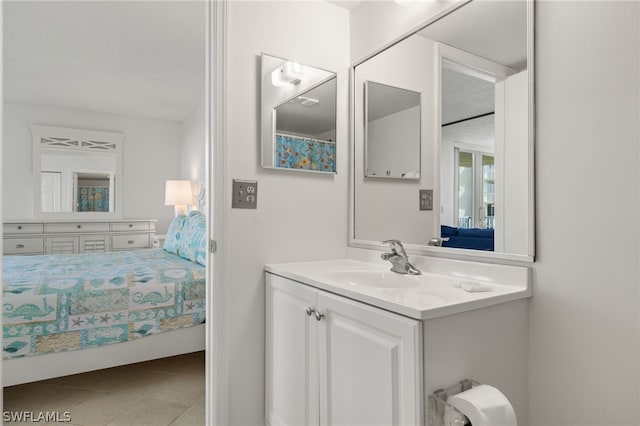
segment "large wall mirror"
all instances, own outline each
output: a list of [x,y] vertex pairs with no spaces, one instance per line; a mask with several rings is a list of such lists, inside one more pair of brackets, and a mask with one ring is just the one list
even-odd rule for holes
[[[417,253],[442,253],[458,256],[489,257],[532,262],[534,254],[533,151],[533,1],[500,2],[476,0],[455,5],[444,15],[353,66],[352,71],[353,204],[352,209],[351,246],[379,248],[379,241],[393,238],[401,240]],[[415,176],[409,169],[411,179],[372,179],[370,129],[367,110],[390,107],[393,97],[380,97],[378,105],[372,105],[371,81],[422,95],[422,103],[417,113],[419,117],[419,148],[408,155],[418,164]],[[420,189],[434,189],[434,210],[420,210]],[[390,145],[405,142],[409,137],[396,130],[387,133]]]
[[332,173],[336,173],[336,73],[265,54],[261,55],[261,145],[262,166],[266,168]]

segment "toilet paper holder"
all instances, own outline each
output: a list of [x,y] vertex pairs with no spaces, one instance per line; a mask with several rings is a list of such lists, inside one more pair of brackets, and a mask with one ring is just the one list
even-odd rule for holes
[[466,379],[446,388],[437,389],[433,393],[429,395],[428,402],[428,410],[429,426],[462,426],[467,423],[464,423],[460,420],[450,424],[445,423],[445,411],[451,410],[452,412],[459,413],[461,416],[448,416],[449,418],[456,417],[460,419],[466,418],[460,411],[446,402],[448,396],[463,392],[470,389],[474,386],[480,385],[480,383],[470,379]]

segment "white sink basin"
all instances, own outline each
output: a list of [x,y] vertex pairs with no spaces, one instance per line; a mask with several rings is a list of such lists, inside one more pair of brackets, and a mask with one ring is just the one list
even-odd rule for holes
[[354,270],[342,272],[327,273],[326,277],[331,280],[337,280],[352,286],[379,288],[410,288],[422,286],[422,282],[417,276],[405,274],[401,274],[390,271],[365,271]]
[[[429,319],[527,297],[531,295],[528,279],[528,270],[522,267],[482,264],[460,261],[432,259],[418,266],[423,275],[400,274],[390,271],[388,263],[378,262],[366,262],[349,259],[269,265],[265,266],[265,271],[324,290],[417,319]],[[459,286],[463,283],[476,281],[489,287],[489,291],[481,292],[469,292]]]

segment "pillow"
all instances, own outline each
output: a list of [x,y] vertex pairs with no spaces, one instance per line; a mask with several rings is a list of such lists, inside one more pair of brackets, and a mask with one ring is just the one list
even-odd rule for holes
[[454,227],[452,227],[445,225],[441,225],[441,237],[448,237],[457,236],[458,234],[458,229]]
[[182,237],[183,228],[185,223],[186,217],[185,215],[177,215],[173,220],[170,225],[166,235],[164,244],[163,248],[168,252],[178,254],[178,249],[180,241]]
[[206,228],[206,218],[201,212],[193,210],[186,218],[182,233],[182,237],[178,244],[178,255],[184,258],[205,266],[206,260],[207,245]]

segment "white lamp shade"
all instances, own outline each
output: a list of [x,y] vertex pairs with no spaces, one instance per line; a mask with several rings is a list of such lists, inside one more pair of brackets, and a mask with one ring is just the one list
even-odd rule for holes
[[165,205],[193,205],[194,203],[191,182],[187,180],[167,180],[165,188]]

